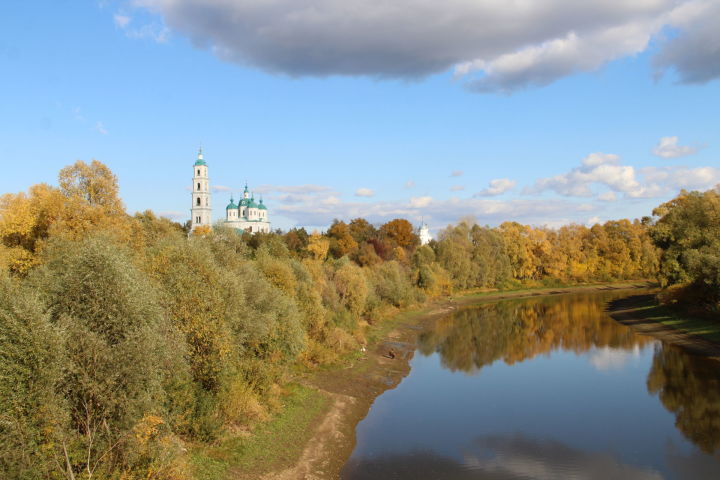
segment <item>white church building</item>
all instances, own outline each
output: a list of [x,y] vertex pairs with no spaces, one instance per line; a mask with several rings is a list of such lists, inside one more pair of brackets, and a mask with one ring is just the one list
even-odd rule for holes
[[[236,205],[232,196],[226,208],[226,218],[223,224],[244,232],[255,233],[261,232],[269,233],[271,228],[268,216],[268,211],[261,198],[258,203],[250,193],[246,184],[241,198]],[[193,166],[192,206],[191,211],[191,231],[201,226],[212,226],[211,196],[208,173],[208,166],[204,160],[202,150],[200,150],[196,161]]]

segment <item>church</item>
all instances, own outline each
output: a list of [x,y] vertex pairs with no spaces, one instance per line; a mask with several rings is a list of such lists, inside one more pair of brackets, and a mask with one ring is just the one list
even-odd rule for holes
[[[257,233],[259,232],[270,233],[270,225],[267,208],[261,198],[258,203],[250,193],[246,184],[242,197],[236,204],[232,195],[226,209],[226,218],[222,225],[237,229],[241,232]],[[211,197],[207,164],[204,160],[202,149],[199,150],[197,159],[193,166],[192,206],[191,211],[191,231],[201,226],[212,227],[212,218]]]

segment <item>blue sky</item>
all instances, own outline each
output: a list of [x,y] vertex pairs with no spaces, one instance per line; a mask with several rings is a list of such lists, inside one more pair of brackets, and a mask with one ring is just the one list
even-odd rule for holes
[[0,192],[19,192],[38,182],[55,183],[58,170],[76,160],[99,159],[119,176],[122,196],[130,212],[151,209],[181,222],[189,218],[191,166],[201,143],[210,169],[216,218],[222,216],[231,191],[239,191],[246,181],[268,204],[274,227],[323,227],[336,218],[367,217],[379,223],[401,215],[417,222],[422,216],[434,230],[469,215],[490,226],[506,220],[549,226],[649,215],[653,207],[673,197],[681,188],[707,189],[720,182],[720,81],[718,1],[647,0],[630,9],[621,1],[587,2],[587,11],[566,0],[539,0],[537,11],[515,11],[494,0],[431,2],[421,0],[365,1],[280,0],[264,3],[246,0],[39,1],[11,0],[0,5],[0,93],[0,146],[9,166],[0,178]]

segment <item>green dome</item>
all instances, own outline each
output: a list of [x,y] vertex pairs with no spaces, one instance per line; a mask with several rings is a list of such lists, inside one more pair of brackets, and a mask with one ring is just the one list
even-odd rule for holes
[[202,152],[202,149],[200,149],[198,153],[198,156],[194,166],[206,166],[206,162],[204,160]]
[[258,208],[258,204],[251,198],[248,205],[248,208]]
[[247,207],[249,205],[250,201],[249,199],[244,198],[239,202],[239,206],[243,207]]
[[267,210],[267,208],[264,204],[262,198],[259,203],[258,208],[262,210]]
[[231,196],[230,203],[227,205],[226,210],[233,209],[237,209],[238,207],[234,202],[234,200]]

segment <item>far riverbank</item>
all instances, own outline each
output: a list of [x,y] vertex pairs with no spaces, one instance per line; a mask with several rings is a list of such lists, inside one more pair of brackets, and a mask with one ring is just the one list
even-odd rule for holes
[[720,318],[716,321],[709,318],[697,318],[679,313],[668,307],[660,305],[653,294],[644,294],[629,297],[611,302],[608,308],[611,317],[622,324],[626,325],[643,334],[652,336],[679,346],[696,355],[715,358],[720,360]]

